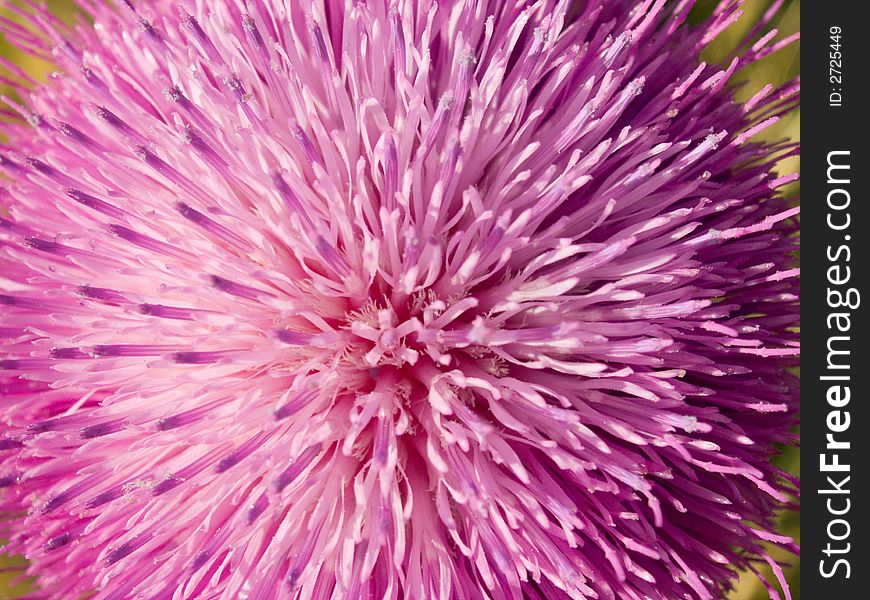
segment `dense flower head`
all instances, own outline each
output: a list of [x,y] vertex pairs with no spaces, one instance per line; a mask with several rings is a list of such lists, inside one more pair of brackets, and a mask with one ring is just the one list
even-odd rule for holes
[[83,17],[72,27],[30,2],[10,6],[24,20],[0,22],[8,40],[58,68],[45,85],[4,64],[19,93],[6,99],[0,208],[0,492],[9,551],[24,553],[37,580],[33,597],[69,599],[94,589],[98,600],[147,599],[669,600],[721,598],[740,570],[766,560],[783,579],[764,544],[794,545],[775,532],[775,511],[793,498],[798,484],[769,463],[777,445],[794,443],[797,336],[796,210],[776,190],[795,179],[772,171],[796,146],[754,142],[754,135],[796,106],[797,81],[736,104],[729,83],[740,68],[789,43],[768,32],[778,1],[722,66],[701,62],[701,51],[739,16],[740,2],[724,1],[698,26],[686,22],[693,2],[598,0],[191,0],[106,4],[80,0]]

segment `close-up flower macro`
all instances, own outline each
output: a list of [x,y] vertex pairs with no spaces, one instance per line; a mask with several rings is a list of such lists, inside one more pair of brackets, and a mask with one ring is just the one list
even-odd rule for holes
[[58,6],[14,0],[0,11],[0,36],[18,58],[0,58],[0,553],[10,597],[51,600],[718,600],[733,599],[747,576],[766,599],[799,600],[790,567],[799,561],[796,532],[783,530],[783,515],[798,508],[799,480],[782,456],[797,445],[799,326],[797,139],[781,128],[795,120],[800,97],[797,75],[769,83],[745,73],[796,46],[798,33],[778,29],[794,1],[562,0],[78,0]]

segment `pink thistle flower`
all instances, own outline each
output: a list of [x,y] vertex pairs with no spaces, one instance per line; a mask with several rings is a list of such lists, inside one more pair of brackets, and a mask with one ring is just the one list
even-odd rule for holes
[[769,463],[776,444],[792,444],[797,382],[787,371],[797,356],[796,210],[774,191],[792,178],[772,175],[773,164],[798,150],[793,144],[761,145],[750,138],[796,106],[797,83],[735,104],[726,86],[737,69],[778,49],[764,33],[771,9],[724,68],[699,62],[700,51],[738,16],[739,2],[725,1],[698,27],[685,23],[692,1],[588,2],[215,0],[104,5],[80,0],[91,21],[70,28],[39,7],[11,5],[30,25],[2,21],[7,39],[60,69],[48,84],[27,83],[11,64],[5,66],[28,101],[4,100],[18,121],[4,125],[0,306],[0,476],[9,550],[26,554],[41,597],[69,599],[91,589],[99,600],[138,598],[504,600],[721,598],[739,570],[763,559],[783,578],[762,544],[794,545],[774,531],[774,514],[798,485]]

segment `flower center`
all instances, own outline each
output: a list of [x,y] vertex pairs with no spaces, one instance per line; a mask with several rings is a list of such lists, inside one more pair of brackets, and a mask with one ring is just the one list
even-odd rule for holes
[[417,318],[413,317],[401,322],[392,307],[378,308],[373,304],[352,316],[350,330],[355,337],[365,341],[365,345],[371,347],[362,357],[365,364],[371,367],[386,365],[400,367],[406,364],[414,365],[419,357],[419,352],[410,347],[410,337],[415,335],[421,328],[421,323]]

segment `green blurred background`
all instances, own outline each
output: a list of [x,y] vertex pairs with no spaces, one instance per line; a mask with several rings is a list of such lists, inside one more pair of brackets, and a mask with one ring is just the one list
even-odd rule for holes
[[[747,99],[768,82],[776,85],[787,82],[800,72],[799,44],[792,45],[743,70],[733,81],[746,81],[745,85],[736,90],[735,95],[740,100]],[[748,0],[744,8],[744,17],[722,35],[708,50],[707,60],[714,61],[723,59],[770,4],[772,0]],[[28,589],[27,580],[13,585],[13,581],[20,580],[21,570],[26,562],[20,557],[0,556],[0,599],[13,598]],[[44,80],[52,70],[52,64],[39,61],[27,55],[0,39],[0,55],[18,66],[38,80]],[[759,138],[769,140],[800,139],[800,115],[799,111],[761,133]],[[753,574],[749,573],[741,577],[729,600],[766,600],[769,596],[765,589]],[[780,31],[778,39],[800,30],[800,0],[789,0],[773,24]],[[790,565],[786,572],[792,588],[793,599],[800,600],[799,560],[774,547],[772,554]],[[788,511],[781,515],[781,531],[800,541],[799,516],[797,512]],[[788,448],[777,460],[789,472],[800,475],[800,454],[796,448]],[[58,14],[71,20],[76,12],[73,0],[50,0],[46,3]],[[702,19],[717,4],[716,0],[700,0],[695,10],[693,19]],[[784,173],[799,171],[800,165],[798,157],[781,162],[779,169]],[[798,195],[799,182],[786,188],[786,195]],[[0,84],[2,94],[14,95],[8,87]],[[761,571],[770,577],[770,569],[765,566]],[[0,8],[0,14],[9,15],[8,9]]]

